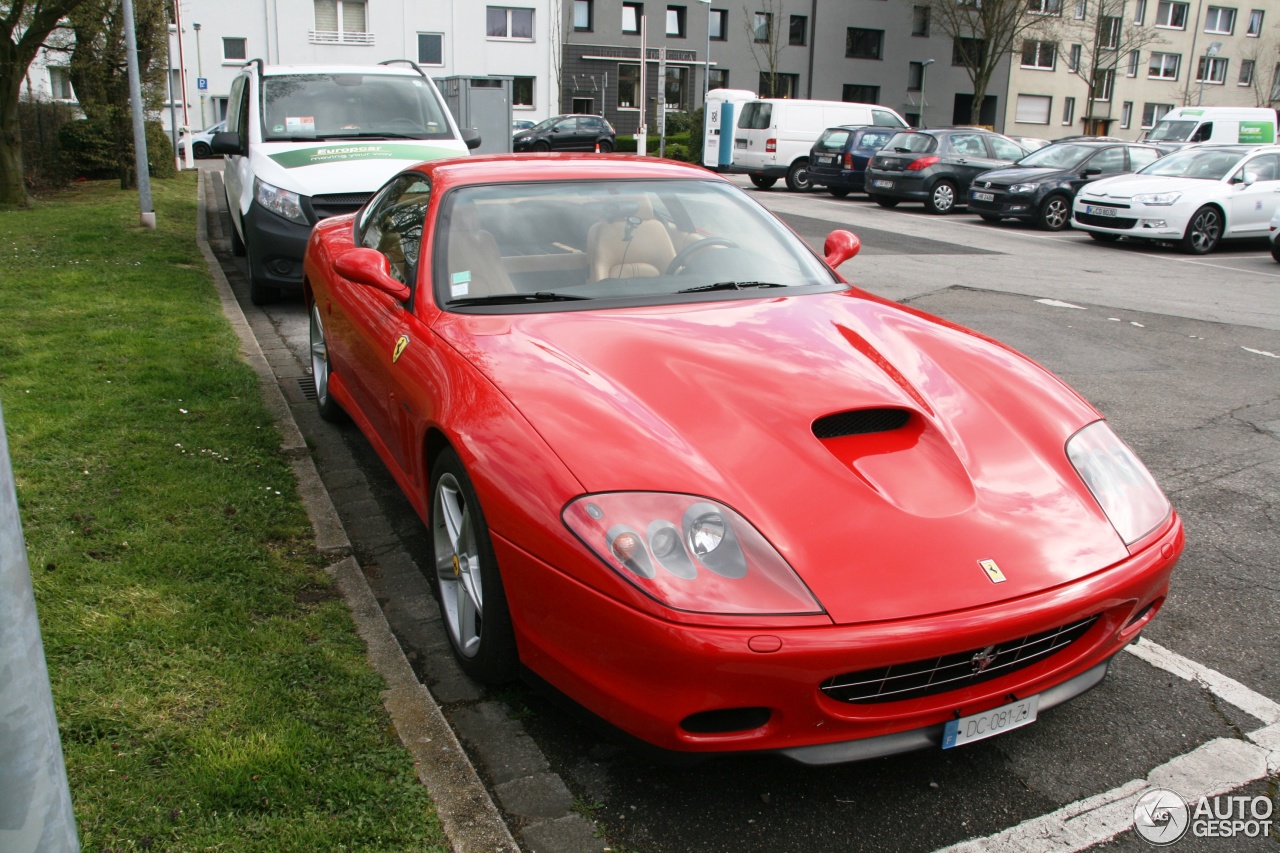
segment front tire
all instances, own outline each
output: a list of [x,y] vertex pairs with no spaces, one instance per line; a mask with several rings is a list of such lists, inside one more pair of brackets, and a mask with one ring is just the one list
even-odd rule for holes
[[327,340],[318,303],[313,303],[310,314],[310,347],[312,373],[316,395],[317,408],[321,418],[329,422],[341,422],[345,417],[345,413],[333,398],[329,391],[331,368],[327,346]]
[[777,182],[777,177],[760,176],[752,175],[750,178],[751,183],[757,188],[762,190],[772,188]]
[[211,154],[211,150],[208,144],[203,142],[197,142],[192,147],[192,151],[194,159],[203,159],[208,158]]
[[982,220],[989,223],[999,223],[1002,219],[1002,217],[998,215],[989,213],[980,213],[979,215]]
[[1108,243],[1116,242],[1119,238],[1120,235],[1105,232],[1087,231],[1089,237],[1099,242]]
[[1273,240],[1271,243],[1271,253],[1274,260],[1280,263],[1280,242]]
[[1219,209],[1211,205],[1206,205],[1197,210],[1190,221],[1181,243],[1184,252],[1196,255],[1203,255],[1212,252],[1219,244],[1223,229],[1222,216]]
[[476,493],[458,456],[452,449],[445,449],[437,459],[431,474],[431,503],[429,513],[440,607],[451,645],[461,668],[472,678],[487,685],[511,681],[517,673],[518,655],[504,590],[486,523]]
[[807,192],[813,188],[813,184],[809,177],[807,169],[808,165],[808,159],[801,159],[793,163],[788,170],[786,177],[786,182],[788,189],[794,192]]
[[1038,222],[1043,229],[1050,231],[1061,231],[1069,226],[1071,218],[1071,207],[1069,201],[1061,195],[1052,195],[1042,203],[1038,213]]
[[953,212],[956,204],[956,186],[950,182],[943,180],[935,184],[929,195],[925,200],[925,207],[931,214],[944,215]]
[[552,151],[550,143],[544,140],[540,140],[533,143],[532,148],[533,152],[544,153]]

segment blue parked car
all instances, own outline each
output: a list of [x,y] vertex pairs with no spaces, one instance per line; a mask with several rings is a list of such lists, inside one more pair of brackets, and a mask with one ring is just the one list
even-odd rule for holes
[[865,169],[870,159],[900,128],[877,126],[840,126],[825,129],[811,149],[808,170],[809,177],[813,184],[826,187],[829,194],[841,199],[854,191],[865,191]]

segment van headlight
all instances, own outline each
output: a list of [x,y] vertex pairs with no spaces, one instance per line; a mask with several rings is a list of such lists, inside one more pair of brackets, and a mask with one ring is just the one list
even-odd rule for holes
[[297,193],[281,189],[255,178],[255,198],[258,204],[285,219],[304,225],[309,223],[301,205],[301,196]]
[[1097,421],[1082,429],[1067,441],[1066,450],[1069,459],[1126,545],[1131,545],[1156,529],[1169,515],[1172,507],[1148,470],[1132,451],[1111,429],[1105,421]]

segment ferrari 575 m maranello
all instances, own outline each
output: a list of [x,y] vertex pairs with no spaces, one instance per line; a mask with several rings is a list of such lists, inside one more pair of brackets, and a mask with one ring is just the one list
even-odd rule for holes
[[434,551],[421,560],[434,577],[449,640],[465,672],[486,683],[524,677],[554,688],[611,725],[659,750],[690,755],[754,751],[818,765],[958,745],[1032,723],[1047,710],[1099,684],[1111,660],[1159,611],[1184,540],[1181,521],[1143,464],[1094,408],[1042,367],[987,337],[859,290],[834,271],[860,248],[850,232],[832,232],[821,256],[730,182],[696,167],[613,155],[505,155],[423,163],[392,178],[358,213],[321,221],[306,248],[305,284],[317,405],[325,418],[350,417],[370,441],[428,527]]

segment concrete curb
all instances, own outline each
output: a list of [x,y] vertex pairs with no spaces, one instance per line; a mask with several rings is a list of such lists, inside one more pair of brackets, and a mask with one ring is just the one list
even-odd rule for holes
[[300,495],[316,535],[316,548],[323,554],[343,558],[328,568],[349,608],[358,632],[367,645],[369,662],[388,684],[381,697],[402,742],[412,757],[416,774],[430,794],[451,847],[457,853],[516,851],[520,849],[445,718],[428,690],[418,681],[352,553],[351,544],[317,470],[279,384],[209,244],[207,220],[209,183],[206,171],[199,170],[196,240],[216,287],[224,313],[240,341],[243,357],[258,375],[262,397],[282,434],[281,451],[291,457]]

